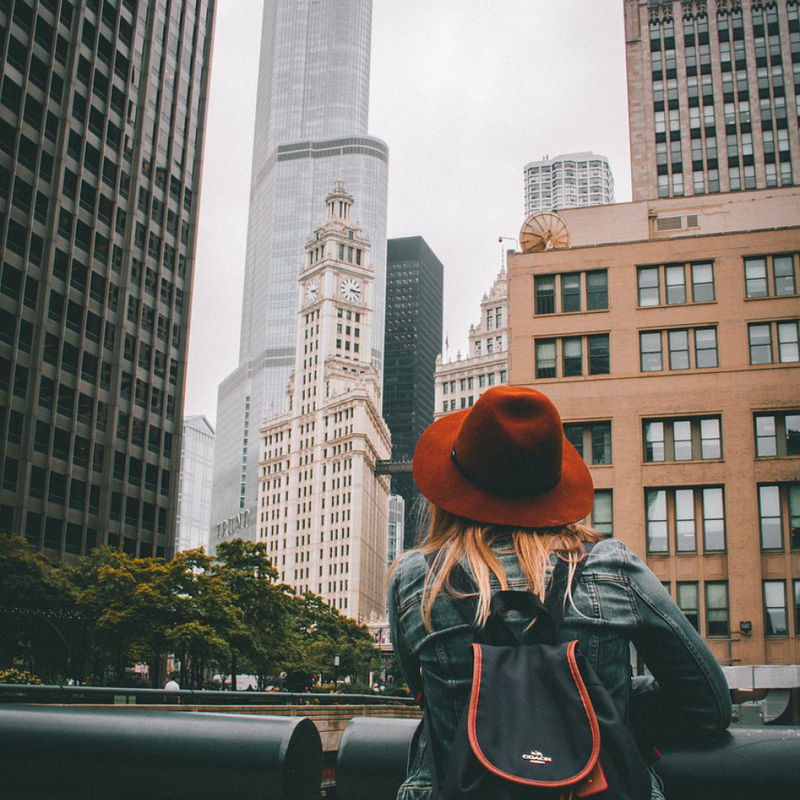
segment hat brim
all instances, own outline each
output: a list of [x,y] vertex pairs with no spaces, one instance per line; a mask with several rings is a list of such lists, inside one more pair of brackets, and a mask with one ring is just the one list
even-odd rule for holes
[[441,509],[477,522],[520,527],[555,527],[576,522],[590,514],[594,501],[594,490],[591,475],[584,461],[572,444],[564,437],[562,455],[562,473],[558,484],[547,493],[530,497],[508,496],[487,491],[475,485],[457,468],[451,457],[453,446],[464,419],[471,409],[467,409],[446,415],[429,426],[419,439],[413,458],[413,476],[418,487],[424,496]]

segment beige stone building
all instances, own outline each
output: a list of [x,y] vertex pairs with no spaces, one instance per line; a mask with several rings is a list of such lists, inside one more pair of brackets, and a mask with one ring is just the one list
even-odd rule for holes
[[437,359],[435,371],[435,419],[453,411],[471,407],[480,395],[491,386],[508,383],[508,290],[506,270],[502,268],[489,291],[482,297],[479,323],[470,325],[469,336],[469,354],[463,358],[460,351],[454,360],[443,361],[441,354]]
[[797,664],[800,656],[800,368],[798,275],[800,243],[800,188],[779,188],[717,196],[676,198],[564,211],[560,248],[509,255],[510,383],[535,387],[552,398],[562,413],[566,432],[589,464],[598,493],[592,523],[623,541],[645,559],[707,641],[722,665]]
[[800,184],[800,139],[798,135],[798,97],[800,86],[800,7],[795,0],[624,0],[633,195],[634,201],[650,198],[705,194]]
[[353,199],[339,182],[327,199],[328,218],[306,243],[306,262],[300,273],[301,296],[294,371],[289,386],[289,412],[262,425],[257,514],[257,540],[267,542],[269,553],[283,580],[300,592],[312,591],[345,615],[362,622],[385,614],[389,477],[375,475],[376,461],[388,459],[391,450],[389,430],[380,414],[380,380],[370,357],[374,288],[369,241],[352,217]]

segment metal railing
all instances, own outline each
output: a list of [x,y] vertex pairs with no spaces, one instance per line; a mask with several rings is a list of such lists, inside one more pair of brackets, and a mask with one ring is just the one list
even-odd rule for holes
[[76,704],[97,703],[141,702],[154,705],[179,702],[190,705],[394,705],[416,706],[416,701],[409,697],[399,697],[376,694],[349,694],[339,693],[232,691],[214,690],[175,690],[111,687],[12,684],[0,684],[0,705],[10,702]]

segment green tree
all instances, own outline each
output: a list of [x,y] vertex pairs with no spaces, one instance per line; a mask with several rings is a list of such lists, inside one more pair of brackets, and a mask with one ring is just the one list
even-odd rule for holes
[[181,621],[177,599],[172,591],[171,572],[160,559],[136,559],[118,550],[102,547],[83,557],[71,571],[71,577],[77,588],[77,605],[89,625],[89,637],[95,672],[103,675],[106,665],[111,665],[117,682],[124,680],[126,668],[136,662],[148,662],[154,686],[160,678],[160,667],[171,643],[166,630]]
[[0,533],[0,666],[12,664],[15,659],[20,659],[29,671],[51,680],[57,675],[71,675],[83,637],[83,627],[76,613],[73,589],[63,571],[43,555],[34,553],[24,538],[14,533]]
[[[320,676],[323,681],[332,678],[335,673],[338,678],[348,677],[365,681],[369,671],[377,668],[379,661],[378,652],[366,627],[342,615],[334,608],[325,603],[322,598],[312,593],[306,593],[295,599],[295,626],[298,633],[300,645],[296,668],[305,669]],[[339,655],[339,667],[334,667],[334,657]]]
[[181,664],[181,685],[201,686],[206,669],[224,666],[230,658],[231,644],[243,626],[243,613],[237,606],[230,588],[212,568],[213,559],[200,548],[179,553],[166,567],[170,573],[170,586],[177,613],[177,623],[166,631],[166,636]]
[[230,591],[233,601],[241,615],[241,624],[232,633],[230,670],[232,687],[236,685],[237,674],[243,669],[257,674],[259,688],[265,688],[268,676],[278,674],[295,660],[298,649],[297,638],[292,629],[293,589],[277,583],[278,573],[268,556],[266,544],[236,539],[218,544],[216,562],[211,569],[212,574],[224,582]]

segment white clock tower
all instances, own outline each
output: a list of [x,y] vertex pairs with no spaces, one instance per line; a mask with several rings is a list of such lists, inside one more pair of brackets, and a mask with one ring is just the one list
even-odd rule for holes
[[288,388],[288,414],[267,422],[262,429],[257,517],[258,539],[268,543],[269,552],[284,581],[302,592],[311,591],[348,616],[364,621],[384,613],[389,478],[375,475],[376,461],[390,458],[390,433],[380,414],[380,386],[378,372],[370,357],[374,300],[374,275],[370,260],[370,242],[352,217],[353,199],[339,181],[327,198],[327,220],[308,238],[304,264],[299,276],[300,306],[295,366]]

